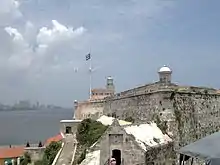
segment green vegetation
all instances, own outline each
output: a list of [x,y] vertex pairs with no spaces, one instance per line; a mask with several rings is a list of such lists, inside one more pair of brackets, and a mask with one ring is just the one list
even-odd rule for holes
[[88,148],[98,140],[104,133],[108,127],[104,125],[100,122],[90,119],[85,119],[78,125],[77,130],[76,136],[77,140],[79,143],[78,148],[79,146],[79,148],[76,154],[79,155],[76,159],[75,158],[74,164],[79,164],[85,159],[86,155],[86,149]]
[[77,164],[80,164],[86,157],[86,149],[84,149],[77,161]]
[[128,117],[127,118],[126,116],[125,121],[133,123],[135,122],[135,118],[134,120],[131,116]]
[[106,130],[107,128],[108,127],[104,125],[100,122],[90,119],[84,119],[78,126],[76,136],[77,140],[81,146],[82,145],[83,145],[87,147],[91,146],[94,143],[99,139]]
[[21,165],[29,165],[27,164],[31,163],[31,158],[29,153],[25,152],[23,158],[21,158]]
[[61,147],[61,142],[51,142],[46,148],[44,152],[43,159],[38,161],[36,161],[34,165],[51,165]]

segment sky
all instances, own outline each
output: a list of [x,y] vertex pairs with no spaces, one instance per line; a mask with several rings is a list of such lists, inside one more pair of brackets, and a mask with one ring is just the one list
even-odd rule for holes
[[220,88],[219,70],[220,52],[220,19],[219,0],[137,0],[77,0],[1,0],[0,14],[0,103],[12,104],[20,100],[27,99],[33,102],[38,101],[44,103],[72,107],[74,100],[86,100],[89,95],[89,62],[85,60],[85,55],[91,52],[93,72],[92,79],[92,87],[104,87],[106,76],[113,76],[117,92],[153,82],[158,80],[157,70],[164,65],[168,65],[173,70],[172,82],[183,85],[206,86]]

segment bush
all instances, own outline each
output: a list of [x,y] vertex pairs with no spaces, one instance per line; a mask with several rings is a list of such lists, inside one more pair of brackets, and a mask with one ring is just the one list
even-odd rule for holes
[[77,161],[78,165],[79,164],[85,159],[86,155],[86,149],[84,149]]
[[72,164],[79,164],[85,159],[86,155],[86,149],[96,142],[103,134],[106,130],[108,127],[104,125],[100,122],[93,120],[89,118],[84,120],[78,125],[76,135],[77,140],[79,143],[78,147],[79,147],[77,154],[80,156],[75,157],[74,163]]
[[42,160],[39,160],[35,162],[34,165],[47,165],[47,163]]
[[78,125],[77,130],[76,136],[77,140],[78,141],[80,145],[85,145],[87,147],[91,146],[94,143],[99,139],[106,130],[107,128],[107,126],[103,125],[101,122],[95,121],[91,119],[85,119]]
[[126,118],[125,117],[125,121],[134,123],[136,121],[130,116]]
[[50,165],[51,165],[57,154],[61,147],[61,142],[52,142],[48,145],[50,146],[47,146],[44,152],[43,161],[45,164]]

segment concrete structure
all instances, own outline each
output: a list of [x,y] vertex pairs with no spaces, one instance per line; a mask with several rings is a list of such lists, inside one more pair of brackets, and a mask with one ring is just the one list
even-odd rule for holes
[[[89,149],[85,160],[80,165],[101,165],[107,164],[111,157],[116,159],[116,165],[132,165],[137,164],[135,165],[154,164],[162,164],[164,159],[168,160],[170,158],[174,155],[173,144],[171,138],[167,135],[162,133],[155,123],[144,124],[136,125],[131,125],[131,123],[105,116],[103,116],[97,120],[106,125],[110,125],[106,131],[100,139]],[[167,161],[167,165],[173,164],[173,159],[169,160],[171,161]]]
[[171,76],[172,72],[170,68],[165,65],[161,68],[160,69],[158,72],[159,74],[159,81],[162,83],[168,84],[171,83]]
[[106,89],[107,89],[111,91],[111,94],[114,94],[115,90],[114,80],[110,75],[108,78],[107,76],[107,80]]
[[78,124],[82,121],[80,120],[61,120],[60,123],[60,132],[65,136],[67,134],[75,134],[77,129]]
[[105,101],[104,99],[107,97],[112,97],[110,96],[114,95],[115,89],[114,83],[112,77],[108,77],[106,81],[106,88],[96,88],[91,90],[91,98],[85,101],[79,102],[76,99],[74,102],[75,115],[74,118],[81,120],[88,118],[91,118],[96,119],[103,115],[103,109]]
[[[54,160],[52,165],[63,165],[72,164],[74,160],[75,155],[77,146],[76,135],[75,137],[76,133],[78,124],[80,124],[81,120],[77,120],[73,119],[75,120],[61,120],[60,123],[60,132],[63,137],[62,142],[62,146],[60,150],[57,154]],[[77,102],[78,101],[74,101],[75,105]],[[75,116],[75,115],[76,114],[72,115]],[[74,116],[73,118],[75,118]]]

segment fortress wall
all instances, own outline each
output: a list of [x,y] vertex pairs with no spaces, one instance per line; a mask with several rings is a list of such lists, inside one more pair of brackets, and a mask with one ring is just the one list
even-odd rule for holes
[[75,111],[76,112],[75,115],[76,119],[78,119],[82,120],[86,118],[93,118],[95,119],[99,117],[103,114],[103,111],[104,101],[102,100],[98,101],[96,101],[90,102],[89,101],[83,102],[79,102],[77,107]]
[[179,136],[180,145],[183,146],[203,137],[210,134],[220,130],[220,124],[219,120],[220,114],[220,95],[216,94],[193,93],[175,93],[171,99],[173,109],[175,118],[175,121],[177,126],[175,132],[177,132]]
[[155,113],[158,113],[166,109],[163,108],[169,108],[171,107],[171,103],[165,99],[167,95],[168,99],[172,91],[163,91],[155,92],[151,93],[141,94],[130,96],[124,97],[120,97],[117,99],[111,99],[107,100],[104,106],[104,114],[111,115],[115,113],[120,118],[124,119],[128,117],[132,117],[135,121],[136,122],[143,122],[150,121],[153,117]]
[[166,90],[170,91],[175,90],[178,86],[175,84],[164,84],[157,82],[156,83],[150,84],[148,84],[144,86],[142,86],[128,90],[115,94],[114,96],[105,98],[105,100],[112,100],[125,98],[129,97],[133,97],[133,96],[146,94],[153,93],[157,92],[162,90],[162,91]]
[[104,106],[104,114],[109,115],[115,115],[120,118],[124,119],[128,117],[132,117],[137,122],[148,122],[154,120],[155,122],[155,116],[159,117],[161,121],[167,121],[169,127],[167,128],[173,133],[173,137],[180,146],[188,144],[200,138],[219,130],[220,128],[220,124],[219,120],[220,114],[220,95],[216,93],[212,90],[201,88],[193,88],[193,91],[187,91],[181,92],[176,88],[175,90],[165,89],[154,92],[142,94],[138,94],[130,96],[123,96],[116,98],[108,98]]

